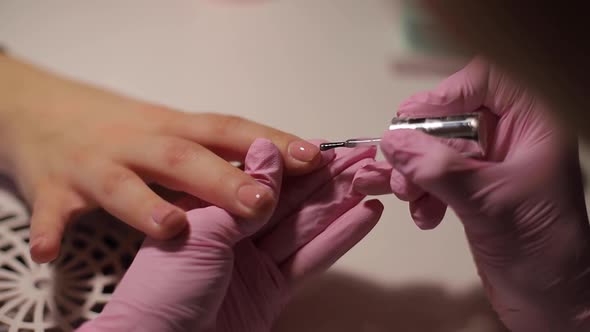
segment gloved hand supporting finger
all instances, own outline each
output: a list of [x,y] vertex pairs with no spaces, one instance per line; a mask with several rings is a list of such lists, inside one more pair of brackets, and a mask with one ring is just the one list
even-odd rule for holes
[[289,283],[297,283],[303,278],[325,270],[333,264],[343,255],[367,235],[370,231],[377,223],[383,211],[383,205],[377,200],[372,200],[361,203],[348,211],[331,224],[320,234],[292,255],[286,262],[282,264],[281,269]]

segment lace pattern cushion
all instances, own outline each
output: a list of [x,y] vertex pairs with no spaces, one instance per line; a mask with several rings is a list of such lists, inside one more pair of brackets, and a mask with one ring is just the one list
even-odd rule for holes
[[142,241],[142,235],[102,212],[93,213],[72,224],[67,231],[62,248],[60,258],[51,264],[39,265],[31,260],[28,247],[29,235],[29,214],[23,203],[17,199],[10,187],[0,183],[0,332],[13,332],[72,331],[85,321],[95,317],[109,300],[118,282],[130,264]]

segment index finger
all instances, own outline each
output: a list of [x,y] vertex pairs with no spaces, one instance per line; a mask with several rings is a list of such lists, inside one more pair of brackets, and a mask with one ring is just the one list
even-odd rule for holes
[[172,116],[172,120],[162,125],[166,126],[164,130],[166,135],[177,136],[199,143],[225,159],[236,161],[243,161],[251,144],[258,138],[265,138],[271,141],[280,151],[284,159],[286,173],[290,175],[306,174],[318,168],[320,164],[321,158],[318,147],[296,136],[237,116],[206,113],[191,114],[179,112]]

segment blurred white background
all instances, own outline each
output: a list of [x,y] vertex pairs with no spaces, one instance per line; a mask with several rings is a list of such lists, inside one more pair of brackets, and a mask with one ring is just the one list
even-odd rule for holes
[[[198,1],[114,0],[92,1],[57,0],[50,1],[0,0],[0,41],[14,54],[62,74],[136,97],[189,111],[208,111],[236,114],[309,138],[337,139],[380,134],[394,113],[397,105],[412,93],[432,87],[442,76],[414,76],[393,71],[392,64],[401,53],[399,4],[389,0],[334,0]],[[368,237],[336,264],[328,274],[313,281],[300,292],[278,323],[276,331],[402,331],[406,332],[499,331],[479,289],[479,283],[458,220],[450,214],[435,231],[420,231],[412,224],[406,204],[385,196],[386,211],[380,223]]]

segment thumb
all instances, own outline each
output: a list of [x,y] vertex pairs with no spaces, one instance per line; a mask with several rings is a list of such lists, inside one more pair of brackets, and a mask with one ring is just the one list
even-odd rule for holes
[[444,143],[438,139],[418,131],[410,130],[394,130],[385,132],[381,144],[381,148],[385,157],[392,166],[396,170],[425,191],[433,195],[457,211],[468,212],[474,207],[473,200],[483,188],[478,179],[478,171],[489,163],[464,157],[461,153],[461,145],[453,146],[453,139]]

